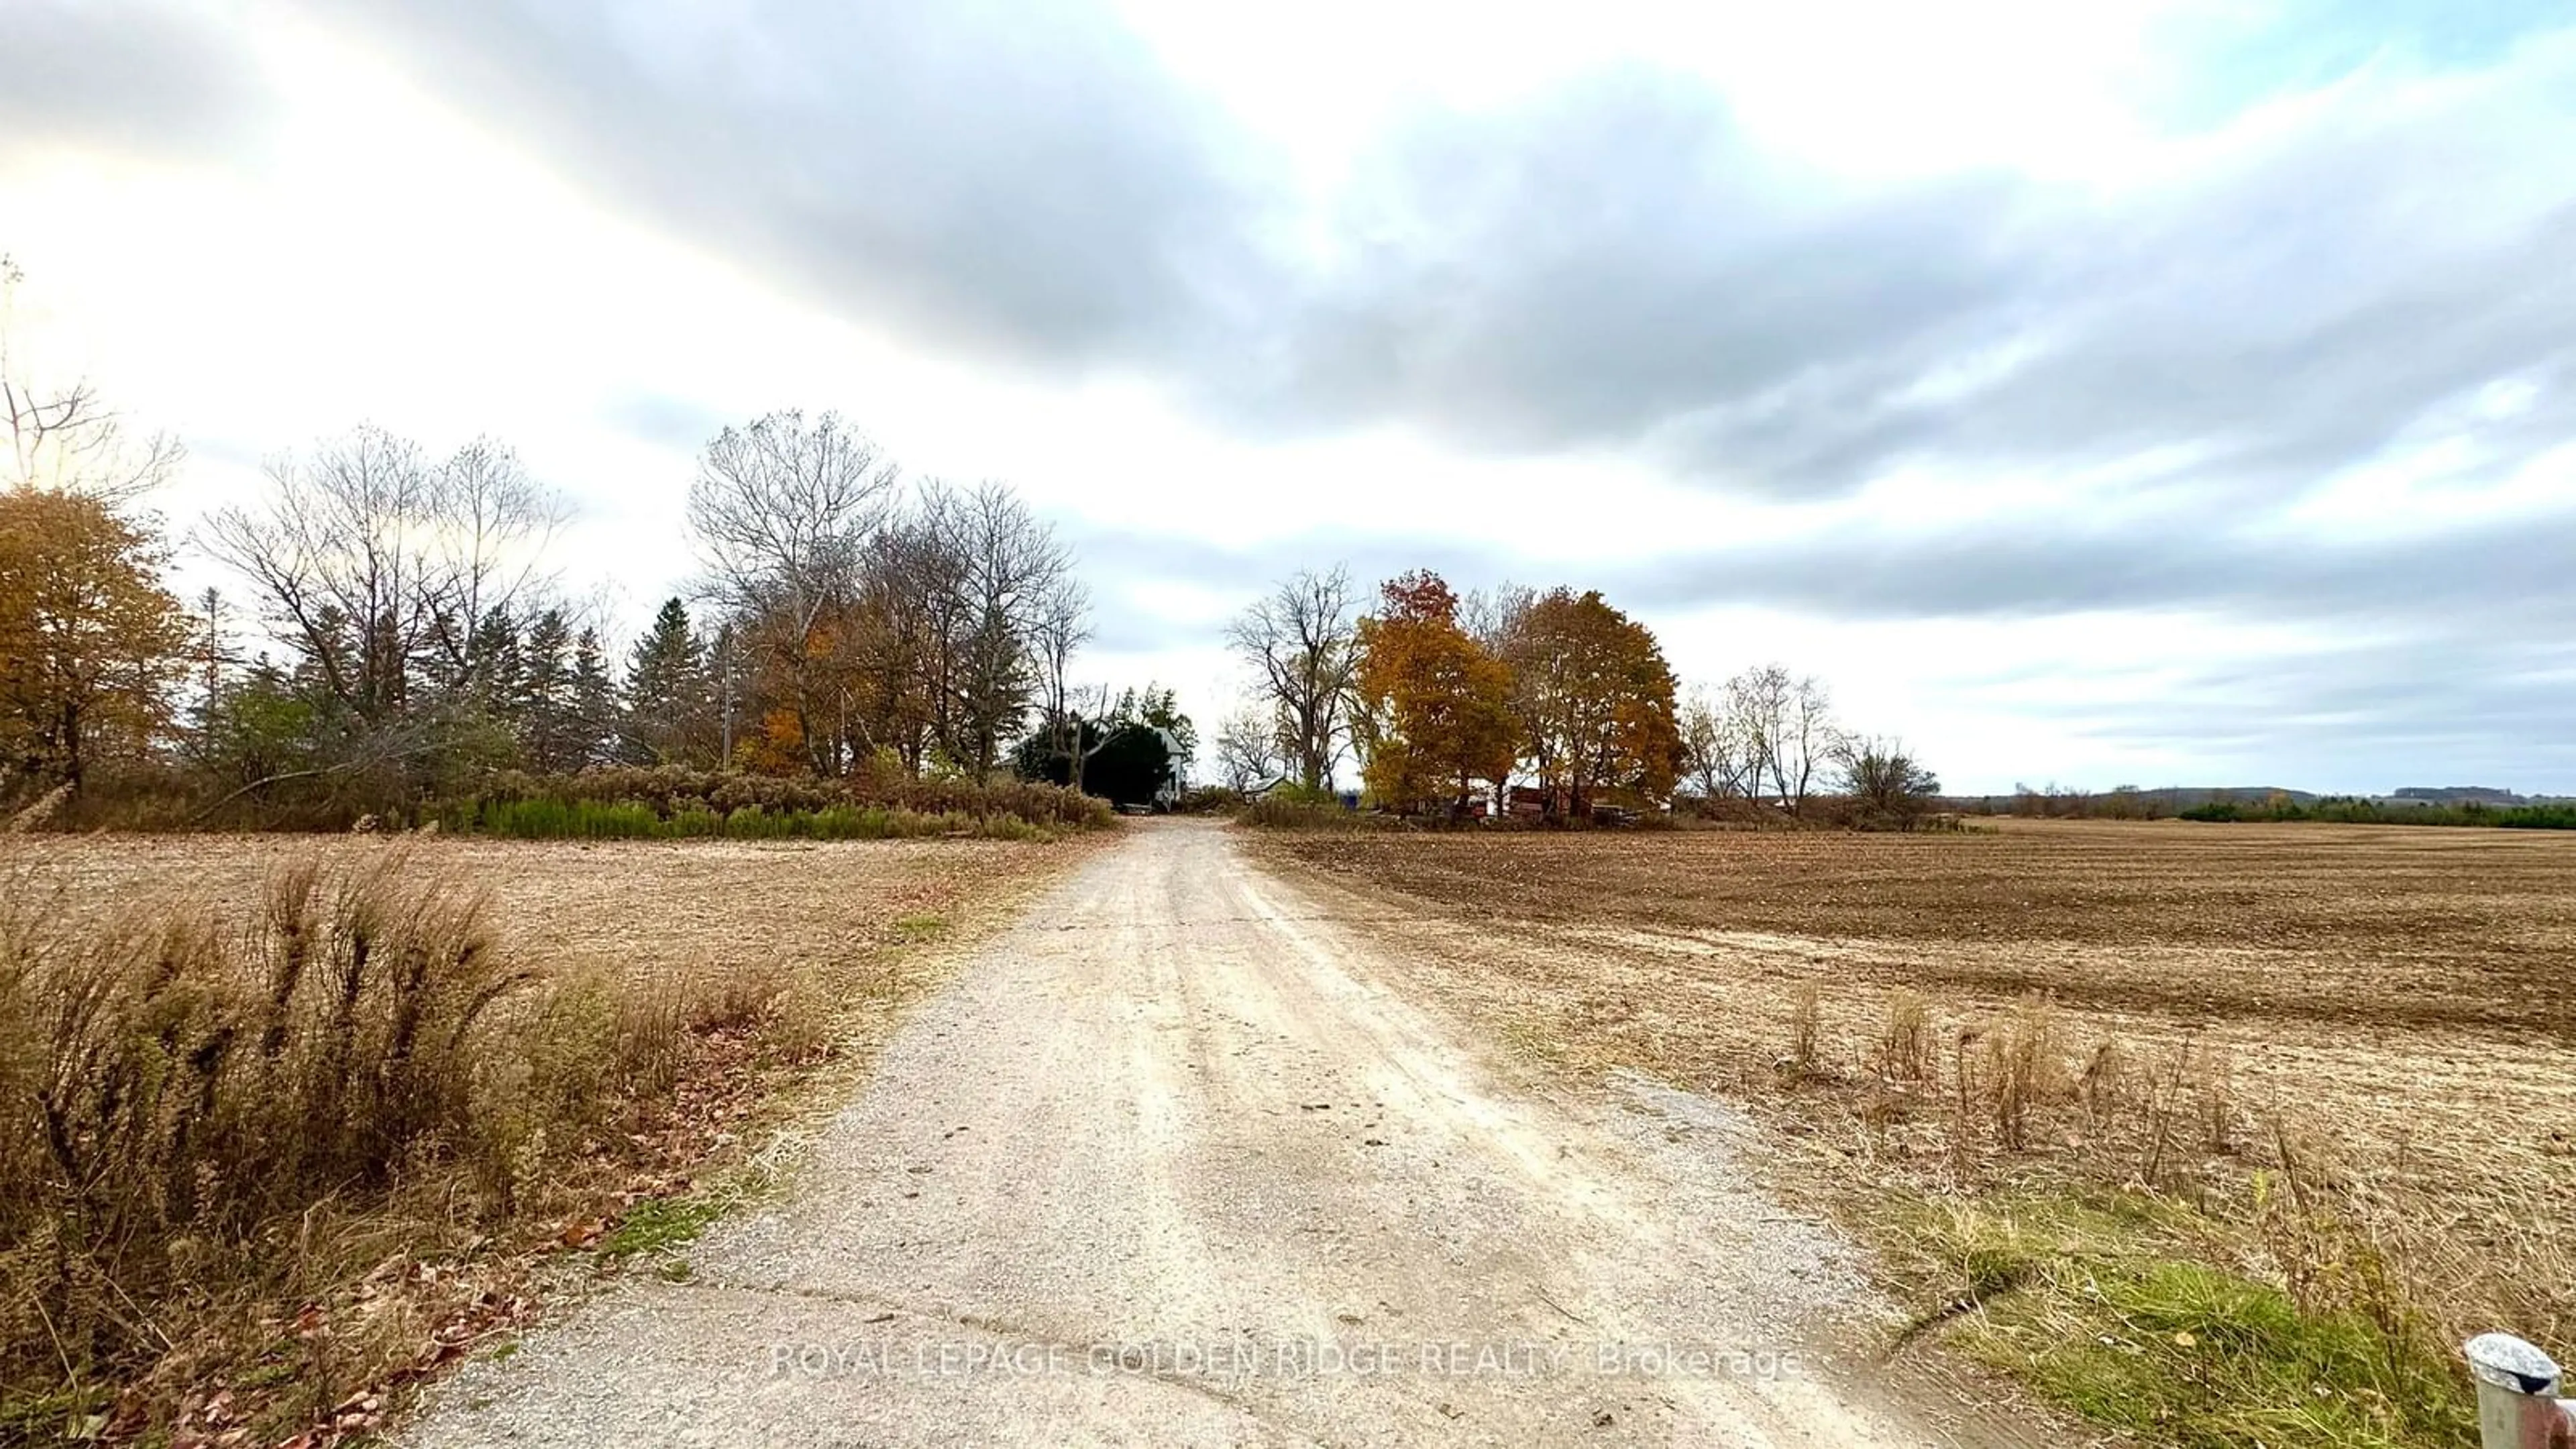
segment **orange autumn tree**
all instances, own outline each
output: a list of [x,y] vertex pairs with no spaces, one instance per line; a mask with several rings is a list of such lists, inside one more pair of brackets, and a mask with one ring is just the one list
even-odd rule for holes
[[0,781],[16,773],[43,783],[82,787],[94,766],[140,761],[168,725],[190,630],[179,602],[161,585],[168,550],[150,528],[88,494],[19,483],[0,488]]
[[1653,806],[1670,798],[1684,756],[1675,705],[1676,681],[1651,631],[1605,602],[1598,590],[1576,594],[1561,587],[1537,597],[1512,617],[1502,651],[1511,668],[1523,746],[1544,787],[1574,816],[1586,815],[1597,802]]
[[1437,574],[1417,570],[1381,584],[1379,610],[1357,624],[1355,679],[1365,787],[1383,805],[1408,814],[1462,806],[1475,780],[1504,780],[1514,761],[1517,730],[1510,710],[1510,671],[1458,625],[1458,597]]

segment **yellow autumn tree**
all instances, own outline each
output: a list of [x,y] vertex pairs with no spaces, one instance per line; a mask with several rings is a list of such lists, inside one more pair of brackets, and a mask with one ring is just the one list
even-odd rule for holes
[[1365,753],[1363,780],[1372,796],[1387,807],[1407,813],[1425,813],[1462,804],[1476,780],[1502,781],[1513,765],[1516,730],[1510,710],[1510,671],[1459,627],[1456,594],[1435,574],[1417,570],[1382,584],[1379,611],[1358,623],[1356,683],[1360,735]]
[[1546,789],[1574,816],[1586,815],[1596,803],[1654,806],[1670,798],[1683,758],[1673,675],[1651,630],[1608,604],[1599,592],[1558,588],[1538,596],[1514,614],[1501,653],[1511,668],[1523,746]]
[[178,601],[161,584],[167,549],[152,531],[91,494],[17,483],[0,491],[0,759],[14,775],[80,788],[93,766],[140,758],[168,724],[189,638],[188,620]]

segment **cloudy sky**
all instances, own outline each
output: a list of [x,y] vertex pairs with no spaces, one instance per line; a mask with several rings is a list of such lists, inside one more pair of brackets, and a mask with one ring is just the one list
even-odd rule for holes
[[558,562],[630,628],[691,571],[680,512],[697,445],[722,424],[782,406],[841,409],[918,474],[1012,480],[1078,546],[1099,603],[1098,676],[1175,681],[1204,720],[1232,696],[1220,625],[1262,582],[1305,563],[1597,587],[1657,628],[1686,679],[1777,657],[1827,678],[1851,723],[1906,736],[1954,787],[2268,782],[2347,791],[2472,781],[2576,793],[2576,15],[2557,0],[2334,0],[1532,5],[1321,0],[1283,10],[1168,0],[902,4],[809,0],[337,0],[325,3],[0,0],[0,244],[28,274],[21,321],[52,371],[86,370],[133,414],[189,443],[174,522],[255,486],[261,459],[370,419],[443,449],[484,431],[509,439],[579,510]]

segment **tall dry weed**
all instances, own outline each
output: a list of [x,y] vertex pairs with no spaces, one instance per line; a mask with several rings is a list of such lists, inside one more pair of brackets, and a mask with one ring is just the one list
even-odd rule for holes
[[1939,1044],[1925,996],[1911,989],[1901,988],[1892,993],[1875,1052],[1877,1071],[1888,1081],[1917,1082],[1930,1080],[1938,1071]]
[[2238,1150],[2238,1109],[2233,1058],[2225,1049],[2212,1047],[2204,1051],[2196,1084],[2197,1117],[2203,1146],[2212,1153],[2232,1153]]
[[1820,987],[1812,981],[1801,984],[1792,995],[1786,1064],[1793,1073],[1802,1077],[1815,1074],[1819,1063],[1822,1022]]
[[491,1221],[515,1209],[553,1160],[603,1139],[640,1094],[666,1093],[678,1074],[677,1046],[699,1008],[627,1006],[618,992],[544,977],[502,938],[478,891],[395,846],[353,842],[278,870],[251,921],[231,923],[187,907],[107,914],[84,908],[29,861],[9,861],[0,908],[0,1386],[51,1393],[119,1380],[173,1349],[190,1306],[280,1291],[328,1272],[313,1229],[325,1207],[338,1222],[412,1183],[446,1182],[446,1213]]
[[2030,1145],[2033,1113],[2063,1095],[2064,1064],[2061,1058],[2055,1007],[2044,997],[2027,997],[1987,1029],[1983,1037],[1992,1112],[1998,1139],[2008,1150],[2025,1151]]
[[2130,1069],[2127,1050],[2117,1037],[2105,1037],[2097,1043],[2077,1076],[2076,1089],[2088,1123],[2097,1129],[2113,1121],[2128,1099]]

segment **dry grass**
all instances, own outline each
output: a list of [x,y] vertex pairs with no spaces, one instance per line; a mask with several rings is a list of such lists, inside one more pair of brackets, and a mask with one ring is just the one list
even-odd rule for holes
[[1820,988],[1814,983],[1804,983],[1793,994],[1789,1026],[1789,1050],[1782,1064],[1793,1074],[1803,1076],[1817,1071],[1822,1020]]
[[1890,994],[1885,1020],[1875,1047],[1875,1069],[1889,1082],[1920,1082],[1930,1079],[1938,1069],[1939,1039],[1934,1029],[1927,1000],[1918,992],[1900,989]]
[[[2098,1418],[2134,1402],[2161,1414],[2149,1437],[2207,1443],[2445,1442],[2442,1414],[2410,1418],[2398,1400],[2434,1392],[2455,1409],[2459,1382],[2445,1365],[2460,1336],[2502,1326],[2563,1349],[2576,1344],[2576,1026],[2563,1004],[2563,963],[2576,953],[2576,838],[2495,831],[2009,822],[2000,833],[1929,837],[1725,833],[1264,838],[1257,849],[1353,896],[1348,905],[1426,972],[1433,990],[1554,1067],[1588,1074],[1623,1065],[1743,1096],[1795,1125],[1818,1170],[1792,1169],[1875,1241],[1901,1290],[1979,1305],[1949,1332]],[[2136,1287],[2139,1313],[2247,1314],[2289,1352],[2324,1351],[2282,1327],[2331,1325],[2349,1391],[2301,1386],[2324,1429],[2308,1435],[2150,1393],[2109,1360],[2072,1362],[2055,1346],[2112,1311],[2108,1283]],[[2007,1279],[2012,1309],[1985,1306],[1973,1262],[2021,1221],[2035,1224]],[[2280,1381],[2149,1356],[2213,1396],[2277,1392]],[[1778,1073],[1783,1021],[1813,1048],[1800,1072]]]
[[7,842],[0,910],[0,1441],[161,1433],[182,1439],[366,1432],[382,1421],[393,1393],[531,1313],[536,1255],[636,1236],[620,1223],[671,1215],[655,1205],[734,1153],[781,1089],[864,1050],[926,977],[905,921],[978,917],[982,902],[1050,872],[1079,849],[997,844],[593,847],[436,840],[19,838]]

